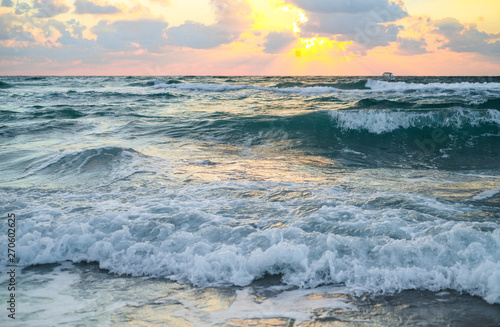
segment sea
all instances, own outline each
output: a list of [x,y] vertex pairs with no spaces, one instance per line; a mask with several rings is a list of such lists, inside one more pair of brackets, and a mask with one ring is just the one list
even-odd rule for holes
[[53,76],[0,76],[0,299],[0,326],[474,326],[500,326],[500,77],[397,77],[392,82],[375,77],[177,76],[58,77]]

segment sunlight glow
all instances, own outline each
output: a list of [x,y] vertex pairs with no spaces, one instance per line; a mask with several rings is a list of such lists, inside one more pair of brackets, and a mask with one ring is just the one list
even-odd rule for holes
[[301,25],[309,21],[303,10],[292,5],[287,4],[282,0],[269,1],[267,0],[253,0],[248,2],[253,6],[255,12],[253,30],[269,32],[283,32],[288,30],[292,32],[297,39],[291,51],[280,55],[307,58],[318,60],[327,60],[330,64],[335,60],[353,56],[346,53],[349,46],[354,43],[351,41],[344,41],[340,42],[324,37],[317,36],[309,38],[305,38],[301,36]]
[[308,57],[312,56],[323,57],[331,57],[334,55],[333,52],[343,52],[347,50],[348,46],[353,44],[353,41],[345,41],[341,42],[329,39],[325,37],[316,37],[312,38],[300,38],[299,48],[294,49],[296,57]]
[[300,17],[299,20],[300,22],[304,23],[308,21],[308,19],[300,9],[297,9]]

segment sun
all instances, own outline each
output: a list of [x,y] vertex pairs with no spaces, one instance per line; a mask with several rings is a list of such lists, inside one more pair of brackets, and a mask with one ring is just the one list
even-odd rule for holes
[[313,59],[335,56],[335,52],[346,52],[349,46],[354,43],[351,41],[338,41],[325,37],[315,36],[307,38],[302,36],[302,26],[307,23],[309,19],[301,8],[288,4],[283,0],[253,0],[248,2],[252,6],[254,19],[253,30],[258,31],[265,35],[270,32],[278,32],[280,33],[289,31],[296,39],[291,50],[286,55],[293,55],[297,57],[305,57]]

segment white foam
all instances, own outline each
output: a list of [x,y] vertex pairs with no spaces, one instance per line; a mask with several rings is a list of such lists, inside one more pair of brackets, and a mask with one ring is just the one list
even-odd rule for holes
[[[250,189],[256,186],[273,188],[270,193],[279,192],[283,185],[271,183],[252,185],[225,182],[183,187],[156,189],[149,195],[124,204],[121,199],[137,196],[133,193],[65,195],[61,192],[35,200],[25,200],[17,211],[22,220],[19,229],[16,250],[22,266],[66,261],[98,261],[101,267],[120,274],[166,277],[199,286],[246,285],[268,274],[281,274],[283,283],[308,288],[328,284],[345,284],[348,290],[356,292],[390,293],[406,289],[423,289],[432,290],[453,289],[480,296],[491,303],[500,303],[500,229],[496,223],[473,223],[452,221],[455,215],[464,213],[473,214],[475,209],[420,196],[397,194],[416,209],[379,208],[376,202],[394,198],[395,194],[358,194],[330,188],[315,190],[316,196],[330,201],[319,209],[304,216],[296,216],[295,209],[312,201],[291,198],[279,201],[267,201],[265,196],[245,199],[220,194],[225,190]],[[95,209],[83,213],[70,210],[83,201],[92,205]],[[349,204],[353,201],[366,203],[375,201],[373,206]],[[7,240],[4,234],[0,239],[0,246],[6,247]],[[254,215],[250,218],[241,214],[249,212]],[[297,184],[294,190],[301,191]]]
[[429,83],[425,84],[421,83],[393,82],[389,82],[369,79],[366,84],[366,87],[376,91],[396,91],[398,92],[410,90],[424,91],[443,90],[449,90],[462,91],[467,90],[494,91],[500,91],[500,83],[472,83],[468,82],[454,83]]
[[498,111],[494,110],[480,111],[461,109],[450,112],[424,112],[414,111],[381,109],[383,110],[330,110],[329,114],[333,121],[337,123],[340,128],[347,130],[366,130],[372,133],[379,134],[391,132],[400,128],[406,129],[412,127],[446,127],[451,126],[459,128],[465,124],[476,126],[482,123],[490,123],[500,125],[500,115]]
[[[273,87],[266,87],[248,84],[227,84],[205,83],[180,83],[170,84],[160,80],[154,80],[153,89],[172,89],[190,91],[215,92],[226,92],[248,90],[263,92],[294,93],[305,95],[332,94],[359,94],[385,92],[402,92],[411,90],[423,92],[431,92],[434,96],[436,91],[444,91],[465,92],[477,91],[490,93],[500,91],[500,83],[472,83],[468,82],[456,83],[431,83],[425,84],[421,83],[391,82],[369,79],[365,82],[368,89],[350,89],[336,88],[334,85],[330,86],[316,86],[312,84],[309,86]],[[479,104],[485,101],[483,97],[478,97],[472,101]],[[145,81],[141,82],[146,85],[152,81]]]
[[199,83],[184,83],[174,84],[158,83],[153,86],[154,89],[159,89],[168,88],[182,90],[198,91],[213,92],[218,92],[235,91],[247,89],[256,89],[256,87],[249,85],[237,85],[221,84]]
[[171,84],[160,83],[151,87],[154,89],[171,89],[189,91],[216,92],[241,91],[275,92],[276,93],[293,93],[307,95],[313,95],[333,93],[343,92],[345,91],[334,87],[324,86],[317,86],[293,87],[284,88],[270,87],[264,87],[252,85],[241,85],[223,84],[201,83],[189,83]]
[[497,189],[493,189],[487,190],[477,195],[472,198],[474,200],[482,200],[494,197],[495,195],[500,193],[500,188],[495,188]]

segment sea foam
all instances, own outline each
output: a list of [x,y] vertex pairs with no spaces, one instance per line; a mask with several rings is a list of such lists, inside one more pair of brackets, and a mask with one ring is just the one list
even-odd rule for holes
[[[34,194],[24,196],[16,202],[16,210],[23,218],[17,245],[19,264],[25,266],[65,261],[96,261],[103,268],[119,274],[164,277],[198,286],[246,285],[268,274],[280,275],[284,284],[308,288],[326,284],[342,284],[355,293],[391,293],[408,289],[423,289],[432,290],[453,289],[480,296],[490,303],[500,303],[500,231],[494,223],[471,223],[446,220],[433,215],[433,211],[452,216],[473,209],[406,194],[407,201],[418,203],[429,203],[430,209],[382,209],[345,204],[343,197],[357,197],[361,203],[364,195],[348,194],[339,189],[334,192],[339,201],[325,205],[304,217],[298,217],[277,228],[267,221],[278,214],[289,216],[295,211],[296,199],[274,202],[253,199],[209,198],[213,188],[228,188],[230,184],[215,185],[211,183],[192,193],[191,188],[177,189],[162,188],[153,192],[150,197],[123,204],[120,199],[134,197],[134,193],[65,195],[61,193],[46,198],[46,205],[40,204]],[[238,219],[238,210],[245,211],[253,207],[255,212],[266,212],[270,217],[263,216],[254,223]],[[77,211],[70,205],[83,200],[92,207]],[[7,239],[4,235],[0,240],[0,244],[6,245]],[[65,205],[57,205],[56,198],[64,201]],[[8,201],[10,195],[2,194]]]
[[486,83],[488,82],[480,83],[463,82],[459,83],[419,83],[397,82],[389,82],[377,80],[369,79],[366,84],[367,87],[373,90],[382,91],[396,91],[398,92],[410,90],[420,90],[424,91],[441,90],[470,90],[493,91],[500,91],[500,83]]
[[379,109],[381,110],[333,110],[329,111],[332,120],[341,128],[347,130],[366,130],[372,133],[379,134],[390,132],[400,128],[405,129],[412,127],[422,128],[425,127],[450,127],[461,128],[466,125],[471,126],[477,126],[481,124],[491,124],[500,126],[500,111],[491,109],[489,110],[479,110],[459,109],[451,111],[421,111],[399,110]]

